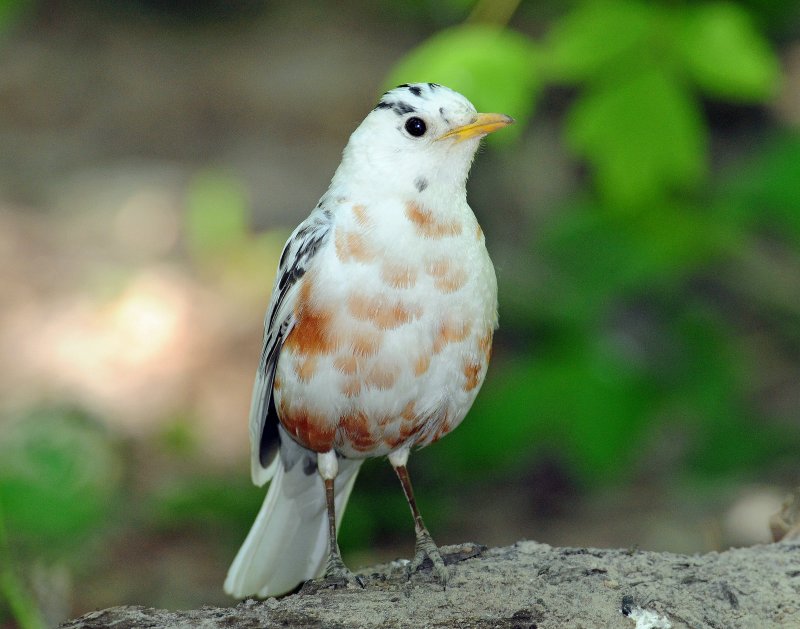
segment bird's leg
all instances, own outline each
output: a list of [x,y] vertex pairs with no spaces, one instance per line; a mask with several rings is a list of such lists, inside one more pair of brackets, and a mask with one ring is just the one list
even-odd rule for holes
[[334,481],[338,471],[338,463],[335,451],[317,454],[317,462],[318,470],[324,482],[328,522],[329,552],[324,577],[325,582],[336,587],[346,587],[348,583],[357,583],[363,587],[363,583],[347,568],[342,559],[337,539],[335,505]]
[[428,557],[433,565],[433,573],[445,587],[449,576],[449,571],[445,565],[438,548],[426,527],[417,506],[414,496],[412,486],[406,465],[409,451],[406,447],[389,455],[390,460],[400,481],[414,520],[416,537],[415,556],[410,566],[410,572],[416,571]]

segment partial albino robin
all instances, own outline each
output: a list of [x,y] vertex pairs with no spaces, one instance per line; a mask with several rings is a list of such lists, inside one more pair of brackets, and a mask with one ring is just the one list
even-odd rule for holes
[[479,114],[465,97],[435,82],[400,86],[386,93],[351,136],[329,188],[309,217],[296,228],[285,245],[265,322],[264,341],[253,392],[250,422],[252,480],[259,486],[272,481],[254,524],[228,572],[224,589],[234,597],[271,596],[290,591],[303,581],[321,576],[334,585],[355,581],[342,561],[335,533],[364,458],[387,456],[398,476],[411,509],[416,531],[416,552],[411,571],[429,557],[436,577],[445,585],[449,572],[417,509],[406,465],[412,446],[426,446],[452,431],[464,418],[484,380],[497,321],[496,278],[481,229],[466,199],[466,178],[481,138],[514,122],[502,114]]

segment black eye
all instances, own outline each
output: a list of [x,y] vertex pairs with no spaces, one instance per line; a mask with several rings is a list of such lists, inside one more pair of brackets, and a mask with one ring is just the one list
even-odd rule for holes
[[425,134],[427,127],[424,121],[417,117],[411,117],[406,121],[405,126],[406,131],[411,135],[415,137],[419,137]]

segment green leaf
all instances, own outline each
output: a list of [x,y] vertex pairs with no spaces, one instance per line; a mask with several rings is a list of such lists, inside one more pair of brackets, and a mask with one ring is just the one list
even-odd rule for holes
[[[800,135],[790,134],[771,141],[753,161],[729,174],[721,190],[729,202],[723,207],[733,206],[733,218],[747,227],[752,227],[778,234],[794,243],[800,249],[800,159]],[[731,217],[731,209],[726,216]]]
[[[436,82],[456,90],[470,99],[479,111],[504,113],[513,116],[520,123],[526,121],[532,113],[541,84],[536,62],[538,49],[531,39],[512,30],[483,25],[464,25],[441,31],[409,54],[392,70],[386,83],[387,89],[403,83],[422,82]],[[517,124],[502,134],[493,137],[505,137],[506,141],[522,131],[522,124]]]
[[603,197],[612,204],[620,206],[640,206],[661,198],[671,190],[692,187],[704,176],[707,161],[704,124],[693,100],[679,82],[656,67],[616,83],[606,83],[589,90],[579,98],[570,113],[566,130],[568,142],[576,153],[586,158],[594,168],[596,183]]
[[618,0],[614,1],[584,2],[556,23],[547,38],[545,62],[551,76],[557,80],[576,82],[593,79],[604,69],[617,63],[620,59],[643,49],[647,44],[654,13],[652,6],[638,2]]
[[778,62],[766,39],[755,29],[747,13],[739,6],[726,2],[715,2],[694,7],[684,12],[677,43],[686,69],[698,86],[710,95],[744,101],[761,101],[774,95],[778,87],[780,75]]

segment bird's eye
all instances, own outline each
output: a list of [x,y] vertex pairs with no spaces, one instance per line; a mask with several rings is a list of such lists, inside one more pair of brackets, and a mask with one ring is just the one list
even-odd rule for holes
[[426,133],[427,127],[424,121],[417,117],[411,117],[406,121],[405,126],[406,131],[411,135],[415,137],[420,137]]

